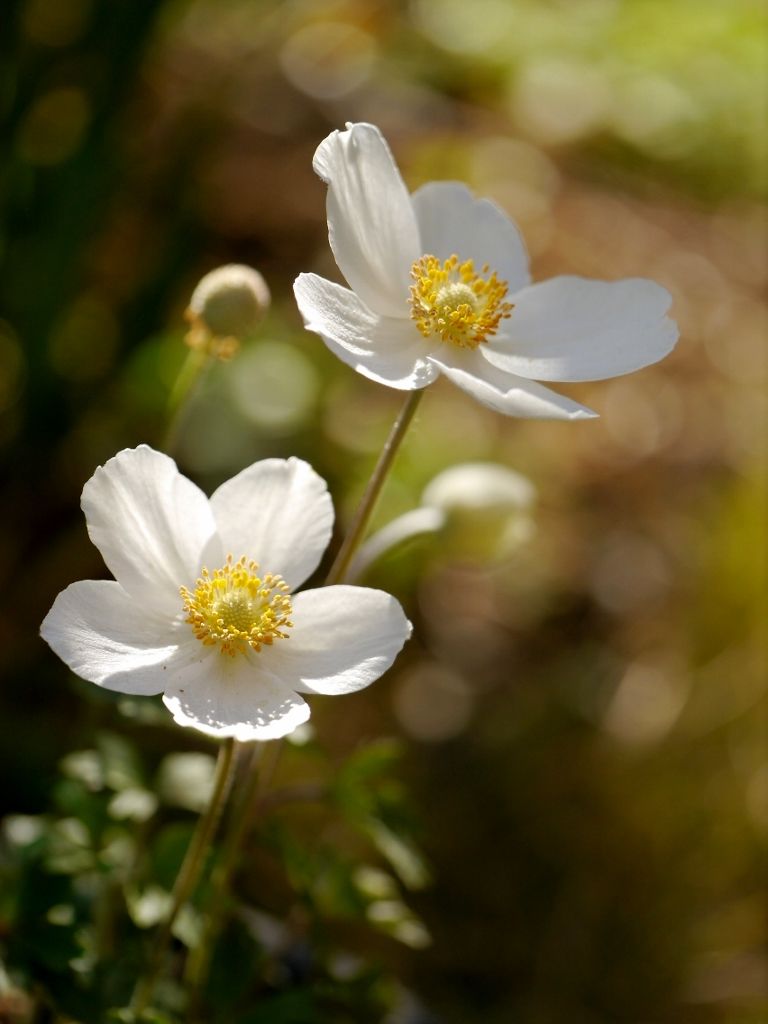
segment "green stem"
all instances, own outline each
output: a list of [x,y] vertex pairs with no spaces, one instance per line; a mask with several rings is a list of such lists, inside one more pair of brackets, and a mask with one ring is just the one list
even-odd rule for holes
[[245,770],[246,782],[229,829],[225,835],[220,857],[212,872],[208,914],[200,940],[188,959],[185,978],[190,989],[189,1016],[191,1021],[196,1019],[201,992],[208,976],[211,959],[227,907],[229,886],[245,836],[254,823],[256,810],[261,804],[264,793],[270,785],[283,748],[283,740],[270,745],[271,756],[261,772],[257,770],[261,754],[261,745],[255,745],[252,756]]
[[165,435],[163,449],[171,454],[176,445],[186,403],[196,389],[204,373],[211,364],[212,358],[207,351],[200,349],[190,349],[172,387],[167,404],[167,418],[168,426]]
[[325,585],[333,585],[343,581],[354,555],[362,540],[381,491],[423,394],[423,390],[414,390],[409,393],[392,427],[346,535],[325,580]]
[[179,912],[192,894],[204,865],[207,852],[215,833],[228,796],[234,760],[235,742],[228,738],[220,745],[213,790],[207,809],[198,820],[197,826],[176,879],[173,890],[171,910],[156,935],[151,950],[147,973],[137,982],[130,1007],[139,1021],[149,1003],[162,968],[164,954]]

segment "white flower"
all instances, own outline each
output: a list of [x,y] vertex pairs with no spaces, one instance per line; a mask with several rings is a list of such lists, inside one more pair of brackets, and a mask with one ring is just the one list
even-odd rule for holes
[[334,586],[293,593],[315,569],[330,538],[334,511],[325,483],[308,464],[296,458],[260,460],[220,486],[210,498],[179,472],[172,459],[146,446],[121,452],[96,471],[83,490],[82,503],[90,536],[116,580],[76,582],[60,593],[41,627],[42,636],[75,673],[107,689],[138,695],[161,694],[177,722],[212,735],[243,740],[272,739],[289,733],[310,716],[301,693],[344,694],[367,686],[390,667],[411,629],[397,600],[382,591],[352,586]]
[[373,124],[349,124],[346,131],[335,131],[318,146],[313,167],[328,185],[327,208],[330,245],[350,290],[312,274],[300,274],[293,289],[307,329],[316,332],[339,358],[370,379],[403,390],[421,389],[443,374],[488,407],[509,415],[577,419],[596,415],[590,410],[535,381],[581,381],[608,378],[639,369],[664,357],[673,347],[678,335],[676,324],[665,315],[672,299],[666,290],[646,278],[604,283],[567,275],[534,285],[530,284],[527,255],[517,228],[497,206],[485,199],[476,199],[466,186],[455,182],[431,182],[409,195],[383,136]]

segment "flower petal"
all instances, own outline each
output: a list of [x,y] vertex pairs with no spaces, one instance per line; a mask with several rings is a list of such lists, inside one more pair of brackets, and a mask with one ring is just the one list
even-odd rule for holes
[[143,444],[135,449],[122,451],[97,470],[84,487],[81,503],[87,522],[89,536],[100,551],[107,566],[127,593],[149,607],[174,616],[180,609],[179,586],[192,584],[198,575],[203,561],[218,554],[214,520],[206,496],[197,486],[180,474],[173,460]]
[[303,699],[283,685],[259,665],[260,654],[227,656],[215,650],[177,674],[166,691],[163,701],[172,713],[177,723],[216,737],[232,737],[239,741],[276,739],[288,734],[309,718],[310,709]]
[[329,349],[344,362],[369,379],[402,390],[421,389],[435,379],[437,372],[426,358],[430,348],[412,321],[380,316],[368,309],[352,291],[312,274],[301,274],[295,282],[294,292],[307,329],[319,334]]
[[505,321],[499,337],[492,339],[483,354],[494,364],[522,376],[549,381],[579,381],[604,379],[631,372],[658,361],[671,351],[678,337],[678,330],[674,321],[665,316],[672,300],[666,289],[650,280],[637,278],[610,282],[596,281],[573,276],[562,276],[527,288],[512,297],[515,307],[509,319]]
[[150,695],[162,692],[165,684],[164,668],[177,650],[177,639],[172,621],[148,610],[139,602],[130,597],[120,585],[113,581],[81,581],[71,585],[59,594],[41,626],[41,635],[53,650],[77,675],[107,689],[138,695]]
[[411,198],[420,229],[423,252],[444,260],[455,253],[462,260],[473,259],[477,273],[486,264],[502,280],[507,282],[511,294],[529,283],[528,257],[522,237],[514,223],[495,203],[487,199],[477,199],[467,187],[460,182],[430,182],[416,191]]
[[292,457],[287,460],[267,459],[255,463],[221,485],[211,497],[210,504],[224,551],[238,558],[244,555],[257,561],[264,571],[282,575],[292,589],[301,584],[316,568],[331,537],[334,516],[332,502],[325,482],[306,462]]
[[262,652],[268,662],[269,671],[280,678],[285,685],[300,692],[338,695],[358,690],[370,684],[388,669],[410,634],[411,627],[398,601],[382,591],[353,586],[339,585],[302,592],[293,598],[292,628],[289,638]]
[[597,414],[586,407],[530,380],[497,369],[476,352],[462,352],[454,356],[430,357],[444,375],[463,390],[491,409],[506,415],[529,418],[577,419],[594,418]]
[[330,244],[339,267],[350,286],[370,308],[383,315],[408,317],[409,268],[421,254],[417,224],[407,191],[387,144],[378,128],[371,124],[349,124],[346,131],[334,131],[317,148],[313,165],[316,172],[328,185],[327,212]]

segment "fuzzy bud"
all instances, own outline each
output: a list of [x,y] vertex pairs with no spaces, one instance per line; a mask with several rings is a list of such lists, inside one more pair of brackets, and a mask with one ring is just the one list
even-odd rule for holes
[[252,335],[268,309],[270,302],[270,292],[264,279],[258,271],[245,265],[231,264],[216,268],[201,279],[193,293],[185,316],[191,326],[185,340],[191,348],[205,350],[211,355],[223,360],[231,358],[243,340]]
[[438,474],[427,486],[422,496],[422,505],[441,510],[445,515],[450,547],[463,557],[481,561],[494,561],[506,558],[531,537],[534,531],[532,512],[536,497],[535,489],[527,478],[499,464],[478,462],[457,465]]

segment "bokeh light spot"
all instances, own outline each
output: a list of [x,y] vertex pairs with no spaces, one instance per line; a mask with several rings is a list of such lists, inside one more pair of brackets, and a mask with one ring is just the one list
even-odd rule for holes
[[287,40],[280,55],[280,61],[286,77],[296,88],[309,95],[324,99],[339,99],[362,85],[370,75],[376,57],[376,42],[370,35],[354,25],[338,21],[320,21],[302,27]]
[[428,742],[437,742],[449,739],[459,734],[466,728],[472,712],[473,695],[460,676],[441,666],[425,664],[414,669],[402,676],[393,698],[395,712],[404,729],[414,738]]
[[315,408],[320,384],[317,373],[307,358],[296,347],[277,341],[264,341],[242,352],[228,377],[235,405],[246,419],[273,434],[290,433],[307,420]]

